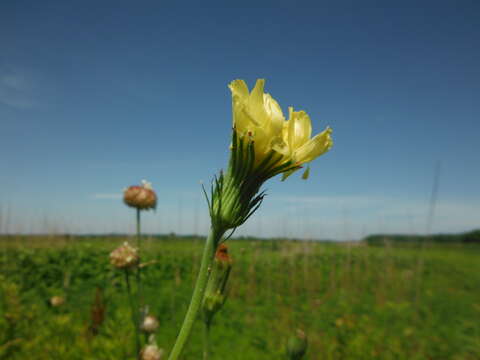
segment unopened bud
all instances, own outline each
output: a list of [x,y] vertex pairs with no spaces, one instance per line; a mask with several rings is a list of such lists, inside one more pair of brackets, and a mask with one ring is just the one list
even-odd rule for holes
[[212,322],[211,321],[216,312],[218,312],[225,303],[227,296],[227,291],[226,286],[232,266],[232,261],[228,253],[227,245],[223,244],[220,244],[217,250],[212,265],[211,273],[207,285],[202,305],[204,315],[204,319],[206,323]]
[[59,296],[53,296],[50,300],[50,305],[53,307],[58,307],[64,304],[65,303],[65,299],[63,297]]
[[159,323],[156,317],[152,315],[149,315],[145,316],[144,320],[141,326],[142,331],[146,332],[147,333],[151,333],[155,332],[158,328],[159,327]]
[[156,209],[157,197],[150,183],[142,180],[142,185],[131,186],[124,190],[124,197],[123,199],[126,205],[142,210]]
[[228,247],[224,244],[220,244],[217,249],[215,256],[214,261],[215,262],[220,264],[220,266],[231,266],[232,261],[228,253]]
[[164,352],[162,349],[158,348],[158,346],[154,344],[149,344],[151,345],[146,345],[141,352],[141,360],[161,360],[163,356]]
[[289,360],[301,360],[305,354],[307,349],[308,344],[306,334],[301,330],[297,328],[295,335],[290,338],[287,343],[287,355]]
[[139,261],[139,257],[138,254],[137,249],[131,246],[126,242],[123,245],[117,248],[110,253],[110,261],[112,265],[120,269],[125,269],[133,267],[137,265]]

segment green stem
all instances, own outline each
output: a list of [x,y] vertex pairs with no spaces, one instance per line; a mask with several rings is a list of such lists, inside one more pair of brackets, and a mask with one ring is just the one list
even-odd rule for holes
[[[142,258],[141,247],[141,210],[137,208],[136,211],[136,233],[137,241],[138,253],[140,257],[141,260]],[[138,292],[137,295],[137,299],[139,304],[143,311],[143,293],[141,281],[141,270],[140,266],[137,266],[136,271],[136,279]]]
[[133,326],[134,324],[135,333],[136,351],[137,357],[139,356],[141,348],[141,344],[140,340],[139,331],[138,310],[136,306],[134,301],[131,287],[129,277],[129,270],[125,268],[125,277],[127,288],[127,292],[131,309],[131,315]]
[[208,321],[206,322],[204,322],[204,330],[203,332],[204,336],[203,347],[203,360],[208,360],[210,353],[210,322]]
[[140,251],[141,245],[141,229],[140,214],[141,210],[137,208],[136,211],[136,227],[137,245],[137,246]]
[[176,341],[168,359],[169,360],[177,360],[181,354],[190,334],[191,331],[202,302],[210,271],[210,267],[214,254],[215,248],[215,244],[218,244],[225,231],[218,231],[212,227],[206,241],[202,257],[201,265],[194,290],[189,307],[182,326]]

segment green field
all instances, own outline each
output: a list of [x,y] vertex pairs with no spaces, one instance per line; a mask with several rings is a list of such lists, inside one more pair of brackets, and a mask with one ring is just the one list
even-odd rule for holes
[[[305,330],[310,341],[306,359],[480,359],[480,245],[370,246],[358,244],[331,244],[311,242],[258,240],[229,240],[230,252],[234,260],[230,283],[230,295],[224,308],[217,314],[212,332],[213,353],[211,359],[284,359],[284,343],[297,327]],[[124,238],[74,238],[48,237],[43,238],[13,237],[0,239],[0,359],[18,360],[22,359],[134,359],[134,338],[122,272],[111,268],[108,255]],[[142,261],[156,261],[143,269],[143,285],[144,301],[161,322],[157,338],[158,345],[168,351],[173,344],[190,298],[198,267],[203,243],[202,239],[165,238],[145,240],[142,252]],[[197,323],[182,359],[201,359],[202,344],[201,323]],[[64,305],[53,309],[47,301],[56,294],[67,298]]]

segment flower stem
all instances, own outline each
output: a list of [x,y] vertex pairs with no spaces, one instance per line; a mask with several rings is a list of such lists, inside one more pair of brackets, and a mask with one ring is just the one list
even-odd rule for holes
[[[141,211],[138,207],[136,210],[136,231],[137,243],[138,253],[140,257],[141,260],[142,258],[141,247],[141,239],[142,241],[141,232]],[[140,266],[137,266],[136,270],[137,294],[137,300],[143,311],[143,294],[141,280],[141,270]]]
[[134,301],[131,287],[129,277],[129,270],[125,268],[125,279],[127,287],[127,292],[131,309],[131,316],[135,331],[136,355],[138,357],[141,349],[141,344],[139,334],[138,308],[136,306]]
[[204,327],[203,332],[204,336],[203,347],[203,360],[208,360],[210,353],[210,322],[208,321],[204,323]]
[[136,210],[136,228],[137,246],[140,251],[141,245],[141,226],[140,215],[141,211],[138,207]]
[[206,241],[202,257],[201,265],[194,290],[188,310],[176,341],[168,359],[169,360],[177,360],[181,354],[190,334],[191,331],[202,302],[210,271],[210,267],[215,251],[215,244],[218,244],[225,231],[220,231],[212,227]]

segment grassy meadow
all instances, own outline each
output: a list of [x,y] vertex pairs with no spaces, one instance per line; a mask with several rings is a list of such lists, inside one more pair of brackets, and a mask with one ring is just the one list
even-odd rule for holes
[[[480,359],[480,247],[476,245],[383,246],[295,241],[233,239],[228,242],[233,261],[229,297],[223,309],[216,315],[212,332],[212,359],[285,359],[285,340],[299,327],[308,334],[309,345],[306,359]],[[118,237],[106,238],[78,238],[17,236],[0,238],[0,360],[134,359],[134,337],[122,271],[113,269],[109,263],[109,253],[126,239]],[[173,344],[188,305],[200,261],[203,239],[170,237],[162,239],[145,239],[142,248],[142,262],[150,262],[142,271],[144,301],[159,319],[160,327],[156,337],[158,345],[168,351]],[[182,359],[200,359],[202,350],[201,324],[198,320]],[[57,308],[49,306],[49,299],[54,295],[66,297],[65,303]]]

